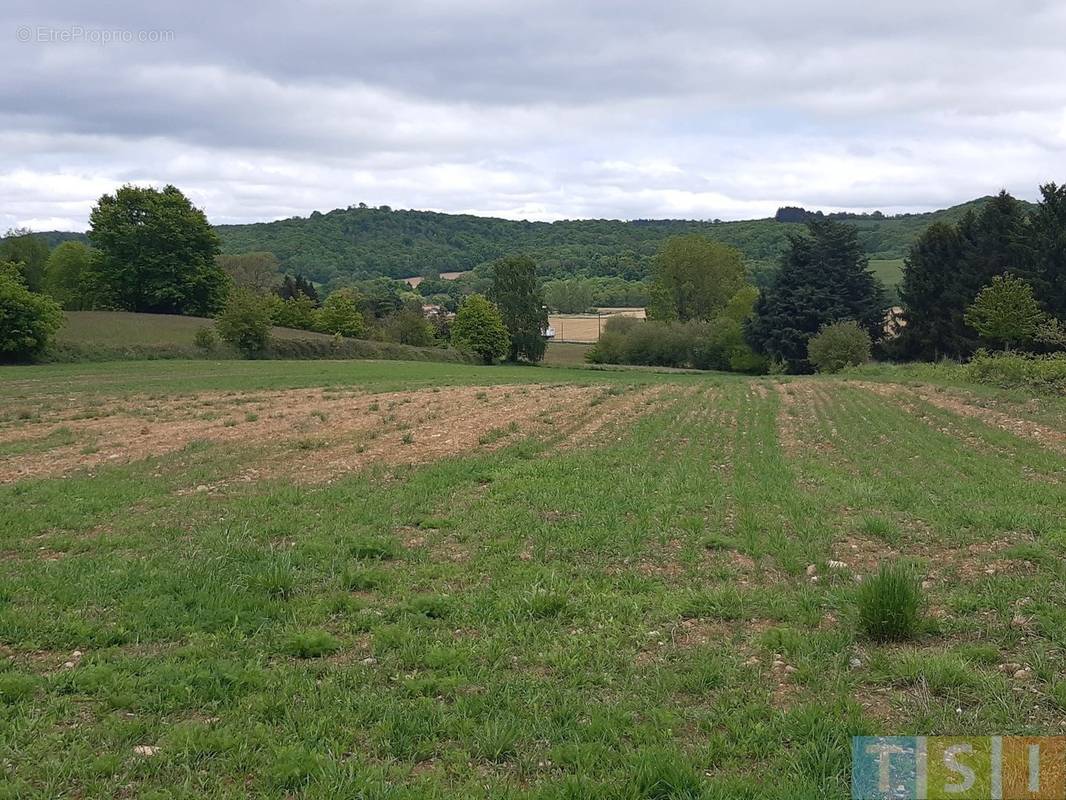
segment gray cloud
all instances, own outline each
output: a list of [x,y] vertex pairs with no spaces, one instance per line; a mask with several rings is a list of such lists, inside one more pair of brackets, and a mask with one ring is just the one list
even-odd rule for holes
[[[734,218],[767,215],[784,202],[824,208],[911,210],[942,206],[1006,187],[1026,197],[1066,163],[1065,5],[1055,2],[899,2],[880,8],[835,2],[587,3],[416,2],[385,4],[331,2],[238,4],[191,2],[168,8],[122,1],[94,9],[78,3],[13,1],[5,14],[9,37],[0,54],[0,224],[83,229],[94,199],[122,182],[177,183],[219,223],[277,218],[360,202],[532,218],[685,216]],[[123,31],[134,41],[84,41]]]

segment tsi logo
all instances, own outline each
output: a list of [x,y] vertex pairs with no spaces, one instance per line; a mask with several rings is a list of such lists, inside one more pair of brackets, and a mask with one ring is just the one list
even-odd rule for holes
[[854,737],[853,744],[852,796],[854,800],[1013,800],[1066,800],[1066,737]]

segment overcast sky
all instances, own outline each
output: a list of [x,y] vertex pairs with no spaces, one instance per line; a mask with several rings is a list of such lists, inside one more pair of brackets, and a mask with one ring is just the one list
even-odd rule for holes
[[1066,178],[1066,2],[1031,0],[897,0],[891,3],[755,0],[560,2],[269,2],[96,3],[6,0],[0,59],[0,227],[84,230],[94,200],[123,183],[178,185],[217,223],[269,220],[362,203],[532,219],[673,217],[734,219],[768,216],[780,205],[893,212],[940,208],[1003,188],[1032,199],[1038,183]]

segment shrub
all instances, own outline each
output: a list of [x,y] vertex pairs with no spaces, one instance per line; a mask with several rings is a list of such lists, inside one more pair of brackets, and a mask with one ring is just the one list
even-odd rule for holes
[[753,352],[744,340],[742,325],[731,317],[722,316],[710,322],[642,321],[634,318],[616,317],[607,321],[602,336],[585,357],[592,363],[609,363],[738,371],[759,374],[765,372],[766,360]]
[[1017,388],[1033,391],[1055,393],[1066,391],[1066,354],[1058,353],[1045,356],[1030,356],[1018,353],[1004,353],[992,354],[980,349],[963,369],[966,379],[979,383],[989,384],[1003,388]]
[[988,341],[1001,343],[1007,348],[1032,340],[1046,321],[1046,317],[1034,295],[1032,287],[1024,281],[1009,274],[995,276],[990,284],[982,289],[965,313],[964,321]]
[[202,327],[196,330],[194,337],[194,343],[197,348],[205,353],[212,353],[217,349],[218,343],[218,337],[213,329],[206,327]]
[[384,322],[382,326],[384,337],[389,341],[407,345],[427,347],[434,345],[434,328],[426,319],[420,311],[404,309],[389,316]]
[[302,293],[287,299],[276,298],[272,306],[272,320],[275,326],[301,330],[313,330],[315,326],[315,314],[314,301]]
[[270,307],[268,299],[245,290],[238,289],[231,292],[217,320],[217,329],[221,338],[232,345],[246,357],[250,357],[261,354],[269,345],[271,324]]
[[824,326],[808,343],[808,359],[819,372],[834,373],[850,366],[858,366],[870,360],[872,347],[870,335],[854,321],[843,321]]
[[865,581],[860,588],[858,596],[859,626],[865,635],[877,641],[901,641],[913,638],[918,632],[921,621],[922,594],[920,584],[912,569],[903,564],[882,564],[878,573]]
[[64,319],[59,305],[49,297],[31,292],[16,275],[17,269],[14,265],[0,264],[0,361],[25,361],[32,360],[43,352],[58,329],[62,326]]

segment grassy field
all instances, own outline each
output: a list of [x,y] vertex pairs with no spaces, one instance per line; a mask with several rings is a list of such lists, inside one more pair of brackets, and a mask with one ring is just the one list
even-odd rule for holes
[[874,274],[878,277],[887,290],[894,296],[902,280],[903,270],[903,259],[871,259],[869,265]]
[[[214,329],[214,319],[185,316],[120,312],[82,311],[65,313],[65,325],[58,331],[56,345],[49,361],[88,361],[111,362],[116,360],[221,358],[235,359],[240,357],[235,349],[220,341],[209,355],[195,346],[195,334],[202,328]],[[341,339],[317,332],[277,327],[272,327],[266,357],[291,359],[356,358],[428,361],[466,361],[455,350],[433,347],[411,347],[406,345],[360,339]]]
[[[745,379],[730,376],[377,362],[173,362],[8,367],[0,377],[0,797],[613,798],[848,798],[850,737],[859,734],[1066,734],[1066,404],[1060,399],[884,379]],[[866,638],[858,625],[857,594],[880,563],[912,564],[925,586],[922,622],[913,641],[882,645]]]

